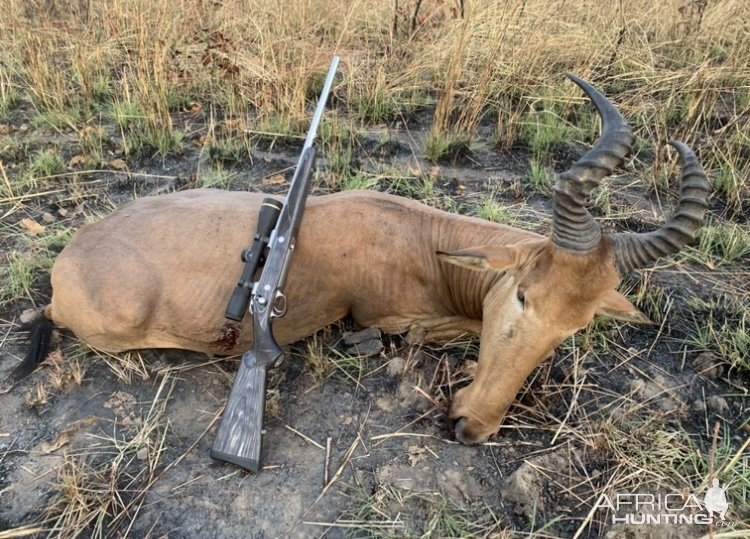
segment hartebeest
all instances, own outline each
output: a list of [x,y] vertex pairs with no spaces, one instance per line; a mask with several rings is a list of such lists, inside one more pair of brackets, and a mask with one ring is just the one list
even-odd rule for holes
[[[663,227],[653,232],[604,234],[585,206],[590,192],[621,163],[630,150],[634,135],[622,116],[606,98],[586,82],[570,76],[592,100],[602,120],[602,135],[592,149],[557,178],[554,188],[551,238],[503,225],[439,211],[412,200],[375,192],[346,192],[309,199],[287,285],[289,313],[275,323],[274,332],[279,343],[292,343],[347,315],[363,326],[376,326],[389,333],[408,332],[427,341],[444,341],[470,333],[481,337],[477,372],[471,384],[456,393],[450,412],[457,439],[466,444],[483,441],[498,430],[506,412],[528,374],[566,338],[601,315],[636,323],[648,321],[616,288],[625,274],[676,252],[696,237],[707,208],[708,181],[693,152],[681,142],[672,142],[682,158],[683,174],[678,209]],[[238,255],[252,234],[263,194],[200,189],[135,200],[99,222],[82,227],[57,259],[52,271],[53,296],[45,318],[69,329],[93,347],[111,352],[145,348],[181,348],[213,354],[236,354],[250,348],[252,338],[249,320],[239,325],[228,323],[222,313],[242,267]]]

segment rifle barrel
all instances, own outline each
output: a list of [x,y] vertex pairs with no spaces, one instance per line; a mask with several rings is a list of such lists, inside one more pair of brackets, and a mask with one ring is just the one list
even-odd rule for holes
[[311,123],[305,142],[303,146],[303,151],[312,146],[317,133],[318,127],[325,109],[325,107],[333,82],[338,66],[340,60],[340,56],[334,56],[322,91],[314,114]]

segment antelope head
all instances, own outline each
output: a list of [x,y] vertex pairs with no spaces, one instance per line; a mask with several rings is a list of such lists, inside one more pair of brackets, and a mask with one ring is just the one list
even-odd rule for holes
[[553,193],[553,222],[551,238],[510,245],[490,246],[439,254],[444,261],[497,275],[483,303],[483,322],[478,366],[473,382],[456,393],[450,413],[458,440],[466,444],[481,443],[498,430],[509,407],[527,376],[569,336],[588,325],[596,315],[601,315],[634,323],[649,323],[648,319],[616,289],[622,278],[632,270],[647,267],[659,258],[676,253],[695,239],[707,209],[708,181],[694,153],[682,142],[670,142],[680,155],[682,168],[681,192],[675,213],[660,229],[647,233],[603,233],[585,206],[591,191],[622,162],[631,149],[633,134],[625,119],[605,97],[585,81],[569,76],[593,102],[602,120],[602,133],[596,144],[568,170],[558,176]]

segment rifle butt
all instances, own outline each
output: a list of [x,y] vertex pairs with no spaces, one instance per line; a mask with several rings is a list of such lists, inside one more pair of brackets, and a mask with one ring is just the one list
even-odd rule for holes
[[265,363],[258,362],[252,351],[244,354],[214,442],[210,452],[210,458],[231,463],[256,473],[260,467],[262,444],[262,433],[265,403],[267,367]]

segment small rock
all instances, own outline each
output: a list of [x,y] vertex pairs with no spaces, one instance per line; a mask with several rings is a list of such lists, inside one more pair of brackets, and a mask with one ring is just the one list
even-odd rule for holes
[[360,331],[347,333],[344,336],[344,343],[347,345],[353,345],[376,339],[381,339],[382,335],[380,330],[374,327],[370,327]]
[[148,447],[144,446],[137,451],[136,456],[139,460],[144,461],[148,460],[149,454]]
[[68,210],[64,208],[59,208],[57,211],[57,215],[61,218],[66,218],[68,215]]
[[51,224],[55,222],[57,220],[55,216],[51,213],[45,212],[42,216],[42,221],[47,224]]
[[707,399],[707,404],[710,409],[718,413],[722,413],[729,409],[729,405],[726,399],[722,397],[717,395],[713,395]]
[[398,376],[402,375],[406,366],[406,360],[401,357],[394,357],[388,362],[387,369],[388,374],[392,376]]
[[504,481],[500,494],[501,498],[505,501],[513,503],[513,510],[515,514],[524,516],[528,518],[532,517],[537,507],[543,507],[542,500],[542,489],[538,482],[538,473],[526,461]]
[[41,314],[41,311],[35,308],[30,308],[23,311],[19,317],[19,321],[23,324],[27,324],[32,322],[39,318]]
[[502,483],[500,495],[503,501],[514,503],[513,511],[528,518],[532,518],[544,511],[546,502],[545,491],[558,481],[552,477],[556,474],[566,474],[565,470],[571,467],[578,457],[575,451],[571,453],[564,449],[533,457],[526,460]]
[[706,408],[706,403],[702,400],[698,399],[692,403],[692,409],[698,412],[705,412]]
[[377,356],[384,348],[382,341],[379,339],[371,339],[356,344],[345,351],[349,355],[368,357]]
[[696,357],[692,363],[692,366],[702,375],[709,379],[715,380],[721,375],[722,367],[718,358],[710,352],[703,352]]

